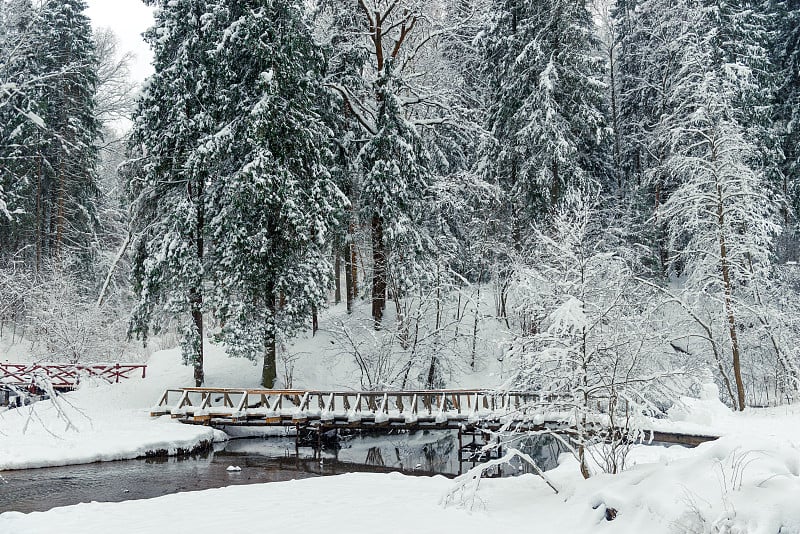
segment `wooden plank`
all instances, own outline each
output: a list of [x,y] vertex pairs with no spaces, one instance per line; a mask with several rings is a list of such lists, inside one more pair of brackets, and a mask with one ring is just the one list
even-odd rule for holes
[[[496,393],[485,390],[436,390],[417,392],[352,392],[338,391],[241,389],[229,388],[182,388],[166,390],[161,396],[158,407],[149,413],[154,417],[168,415],[190,424],[209,424],[213,421],[223,424],[240,424],[292,426],[312,423],[324,418],[326,427],[375,428],[389,427],[404,429],[429,428],[467,428],[499,430],[502,426],[501,419],[510,414],[517,420],[512,422],[516,428],[527,431],[548,430],[567,434],[574,433],[575,429],[560,421],[549,421],[533,424],[520,410],[531,400],[540,399],[536,394],[513,392]],[[652,432],[653,440],[694,446],[717,438],[712,436],[656,432]],[[180,414],[171,414],[170,394],[180,394],[176,408],[195,407],[194,396],[199,396],[202,415],[194,415],[192,409]],[[275,416],[248,414],[250,393],[260,398],[255,407],[264,407],[277,411]],[[218,396],[222,398],[224,407],[232,409],[236,405],[237,415],[221,410],[210,409]],[[280,413],[284,398],[292,403],[292,415]],[[341,413],[335,414],[337,396],[342,398]],[[347,413],[358,412],[359,418],[351,421]],[[421,396],[424,414],[419,417],[419,402]],[[481,407],[491,413],[479,417]],[[351,405],[350,396],[356,397]],[[407,416],[409,410],[414,417]]]

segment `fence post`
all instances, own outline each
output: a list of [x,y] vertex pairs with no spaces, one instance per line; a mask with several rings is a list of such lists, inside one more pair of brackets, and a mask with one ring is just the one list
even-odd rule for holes
[[115,366],[115,383],[119,383],[120,373],[119,369],[120,367],[119,363],[116,363]]

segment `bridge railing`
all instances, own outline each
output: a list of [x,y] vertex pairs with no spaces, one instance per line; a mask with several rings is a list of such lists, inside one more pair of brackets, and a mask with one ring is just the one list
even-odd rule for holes
[[[574,400],[563,396],[543,396],[524,392],[500,392],[488,390],[376,391],[363,392],[347,391],[286,390],[211,388],[178,388],[166,390],[150,414],[154,416],[169,415],[191,424],[296,425],[310,424],[319,427],[350,427],[365,428],[388,425],[398,428],[487,428],[495,430],[543,431],[574,434],[578,425],[571,407],[576,407]],[[710,435],[688,435],[648,430],[650,438],[660,441],[695,445],[716,438]],[[592,432],[612,424],[604,415],[603,406],[598,403],[596,412],[579,422],[583,432]],[[626,428],[616,429],[627,433]]]
[[431,423],[444,423],[450,421],[466,421],[492,416],[496,418],[519,411],[539,398],[535,394],[516,392],[500,392],[484,390],[369,391],[365,392],[345,391],[241,389],[209,388],[180,388],[166,390],[150,414],[155,416],[168,414],[177,417],[191,417],[195,420],[221,418],[235,422],[259,420],[261,424],[297,423],[311,420],[322,422],[357,423],[363,420],[376,424],[389,422],[410,424],[420,421]]
[[122,380],[132,378],[140,373],[142,379],[146,378],[146,364],[107,363],[87,364],[40,364],[0,363],[0,383],[18,386],[26,386],[32,384],[37,373],[48,378],[55,389],[73,389],[80,383],[81,377],[86,375],[102,379],[110,383],[118,383]]

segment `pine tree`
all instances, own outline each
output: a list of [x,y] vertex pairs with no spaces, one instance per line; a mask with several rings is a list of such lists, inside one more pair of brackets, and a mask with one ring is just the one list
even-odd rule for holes
[[[425,249],[424,237],[416,225],[422,215],[421,197],[424,193],[430,172],[427,168],[429,157],[416,128],[403,117],[398,95],[398,81],[394,76],[393,60],[388,60],[376,85],[380,105],[376,123],[376,133],[363,148],[359,156],[363,168],[364,176],[361,194],[361,204],[365,219],[370,221],[373,252],[373,288],[372,315],[377,325],[381,321],[385,304],[387,273],[391,266],[401,277],[403,270],[409,277],[413,273],[401,265],[402,258],[413,259]],[[396,255],[390,267],[389,256],[394,247]],[[410,264],[413,270],[413,260]]]
[[[350,175],[357,179],[350,189],[350,199],[365,228],[369,228],[369,240],[372,251],[372,313],[375,327],[380,328],[386,304],[387,289],[393,275],[398,273],[397,286],[407,288],[424,269],[420,266],[431,256],[425,221],[419,219],[436,177],[429,164],[430,156],[424,137],[424,129],[436,129],[453,118],[448,112],[448,101],[440,91],[435,69],[440,64],[435,60],[440,37],[446,33],[437,24],[448,19],[435,4],[422,0],[361,0],[356,3],[342,0],[332,0],[322,3],[334,24],[325,29],[339,50],[333,55],[334,64],[342,65],[342,59],[353,58],[360,69],[332,69],[326,85],[338,94],[343,113],[358,122],[359,132],[355,137],[360,143],[358,172]],[[398,162],[395,158],[399,153],[414,160]],[[384,216],[399,217],[389,221]],[[405,177],[406,170],[413,174]]]
[[331,273],[328,244],[336,215],[340,214],[347,203],[326,169],[332,158],[326,147],[331,133],[321,119],[321,107],[326,101],[320,84],[326,60],[312,38],[311,30],[301,2],[290,0],[228,2],[215,22],[222,30],[210,56],[215,64],[222,67],[216,96],[217,132],[206,143],[223,178],[213,189],[213,217],[209,222],[214,240],[213,259],[214,299],[217,315],[223,325],[222,336],[232,354],[254,358],[263,355],[262,385],[273,388],[277,375],[277,343],[305,326],[314,309],[324,304]]
[[[786,0],[778,3],[777,29],[773,51],[773,60],[777,69],[775,119],[781,150],[783,154],[780,169],[783,193],[789,202],[789,206],[785,215],[787,219],[793,222],[795,236],[797,232],[797,214],[800,209],[800,3],[795,0]],[[793,256],[797,254],[795,249]]]
[[14,85],[9,104],[2,111],[11,114],[2,131],[6,181],[14,181],[13,192],[20,201],[18,208],[23,214],[16,220],[13,229],[0,229],[5,241],[4,252],[11,253],[26,249],[25,257],[38,268],[48,258],[82,257],[81,270],[88,271],[92,265],[88,262],[93,247],[95,227],[97,141],[99,137],[99,126],[94,115],[97,67],[90,23],[85,14],[86,4],[81,0],[45,1],[35,10],[27,0],[19,0],[8,5],[9,34],[18,45],[4,67],[4,76]]
[[604,136],[603,100],[600,62],[595,56],[596,40],[591,16],[584,3],[559,0],[539,0],[535,1],[503,0],[495,3],[493,23],[486,38],[486,57],[484,72],[490,80],[490,104],[488,128],[494,138],[484,156],[486,171],[507,197],[508,214],[514,243],[519,247],[526,227],[545,216],[548,209],[556,204],[566,187],[600,174],[603,166],[598,156],[598,148]]
[[2,43],[0,47],[0,82],[2,86],[0,97],[0,200],[3,206],[0,221],[0,258],[4,261],[8,259],[6,255],[17,251],[32,241],[30,228],[34,223],[25,220],[31,216],[25,213],[28,198],[34,197],[30,187],[34,166],[36,138],[41,135],[37,125],[25,114],[38,112],[32,84],[35,73],[33,40],[34,28],[32,24],[35,14],[33,6],[29,0],[16,0],[0,3],[3,9],[2,32]]
[[206,266],[208,188],[213,176],[201,139],[215,131],[216,125],[209,111],[214,98],[213,66],[207,52],[214,44],[205,24],[211,1],[195,0],[148,0],[149,5],[158,7],[155,24],[145,35],[154,53],[155,73],[148,81],[135,113],[130,145],[132,157],[127,166],[129,196],[136,208],[139,238],[135,248],[133,271],[134,288],[139,300],[131,322],[131,332],[146,339],[152,329],[158,332],[163,315],[178,318],[182,333],[181,347],[185,362],[193,364],[195,382],[198,386],[203,384],[203,354]]
[[45,122],[52,131],[52,138],[44,150],[46,162],[52,176],[49,250],[54,255],[60,255],[69,250],[82,254],[86,253],[94,237],[95,217],[95,203],[98,192],[96,170],[98,154],[96,141],[99,137],[99,124],[94,114],[97,82],[97,65],[90,21],[84,13],[87,7],[84,0],[54,0],[43,3],[40,23],[44,28],[42,39],[51,46],[43,61],[45,73],[59,73],[54,80],[48,80],[43,96],[47,106]]

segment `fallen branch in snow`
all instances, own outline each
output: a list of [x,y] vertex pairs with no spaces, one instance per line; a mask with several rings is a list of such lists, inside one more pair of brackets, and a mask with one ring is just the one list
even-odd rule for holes
[[473,508],[482,475],[488,470],[498,465],[509,464],[514,458],[518,458],[532,466],[535,471],[557,495],[559,491],[552,482],[538,466],[531,456],[516,449],[511,448],[502,458],[496,459],[474,467],[464,474],[458,477],[454,480],[454,484],[442,498],[439,503],[445,507],[454,502],[457,496],[459,497],[459,503],[461,507],[467,507],[471,510]]

